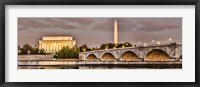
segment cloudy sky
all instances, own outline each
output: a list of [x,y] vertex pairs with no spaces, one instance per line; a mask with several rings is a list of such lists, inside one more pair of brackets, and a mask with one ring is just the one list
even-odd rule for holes
[[99,47],[101,43],[109,42],[113,43],[114,21],[116,19],[118,23],[119,42],[123,43],[125,42],[129,42],[132,44],[138,44],[138,42],[150,44],[152,40],[163,42],[168,42],[169,37],[170,38],[174,41],[178,42],[182,42],[182,18],[18,18],[18,44],[21,46],[27,43],[33,46],[36,45],[38,46],[38,40],[42,40],[42,36],[71,36],[77,41],[77,45],[79,46],[83,44],[87,44],[89,48],[90,47]]

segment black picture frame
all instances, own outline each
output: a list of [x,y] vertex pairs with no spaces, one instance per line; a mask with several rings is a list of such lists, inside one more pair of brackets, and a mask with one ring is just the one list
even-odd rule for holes
[[[198,87],[200,86],[199,81],[200,62],[199,57],[200,59],[199,52],[199,46],[200,30],[199,32],[200,26],[200,0],[2,0],[0,3],[1,3],[0,8],[1,8],[0,17],[1,22],[0,25],[1,25],[0,32],[0,58],[0,83],[1,87],[36,87],[34,86],[43,87],[59,87],[57,86],[63,87],[67,87],[65,86],[72,87],[83,87],[81,86],[90,87],[96,86],[99,87],[107,87],[111,86],[120,87],[158,87],[162,86],[163,87]],[[5,74],[6,76],[5,69],[5,43],[5,16],[6,18],[5,11],[5,6],[8,5],[195,5],[195,54],[195,82],[91,82],[42,82],[5,82]]]

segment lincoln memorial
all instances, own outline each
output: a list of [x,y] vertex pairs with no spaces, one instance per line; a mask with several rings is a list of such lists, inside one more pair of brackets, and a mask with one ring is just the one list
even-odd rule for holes
[[76,43],[76,41],[72,39],[74,38],[70,36],[46,36],[41,38],[43,39],[41,40],[39,40],[39,49],[43,49],[48,53],[54,53],[62,49],[62,47],[67,46],[70,48],[74,47]]

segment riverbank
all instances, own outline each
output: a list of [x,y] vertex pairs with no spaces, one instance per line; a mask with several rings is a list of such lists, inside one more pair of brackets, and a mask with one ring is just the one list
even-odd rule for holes
[[53,58],[53,55],[20,55],[18,58],[18,69],[181,69],[182,67],[182,61],[159,61],[155,62],[145,61],[134,61],[136,62],[131,61],[127,62],[127,61],[92,61],[80,61],[80,60],[75,58],[73,59],[57,59]]

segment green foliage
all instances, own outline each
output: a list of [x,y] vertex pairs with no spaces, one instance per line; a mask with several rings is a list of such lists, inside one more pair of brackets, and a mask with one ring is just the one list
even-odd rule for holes
[[18,47],[19,50],[21,48],[19,44]]
[[100,46],[100,49],[108,49],[119,48],[128,47],[132,47],[133,45],[128,42],[124,42],[126,43],[113,44],[115,43],[105,43]]
[[98,48],[91,47],[93,48],[88,48],[88,51],[91,51],[98,50]]
[[35,54],[38,54],[40,52],[39,48],[36,48],[34,51]]
[[124,45],[126,47],[132,47],[133,45],[128,42],[125,42]]
[[73,47],[74,54],[74,58],[79,58],[79,54],[80,50],[78,47]]
[[120,43],[118,45],[117,43],[117,48],[121,48],[125,45],[121,43]]
[[25,49],[21,48],[20,47],[18,54],[20,55],[24,55],[28,53]]
[[90,49],[86,46],[88,45],[84,44],[83,45],[79,47],[80,52],[90,51]]
[[[19,45],[18,48],[18,54],[21,55],[29,54],[33,53],[33,49],[29,44],[25,44],[25,46],[24,44],[22,49]],[[28,53],[29,52],[31,53]]]
[[101,49],[111,49],[115,47],[116,47],[116,45],[112,43],[105,43],[101,45],[100,48]]
[[63,47],[60,51],[56,52],[56,56],[55,54],[54,57],[59,59],[68,58],[78,58],[79,54],[79,49],[76,47],[70,48],[67,46],[65,47]]
[[38,54],[46,54],[46,53],[44,49],[40,49]]
[[23,47],[23,49],[28,53],[29,50],[31,55],[32,53],[33,55],[34,51],[33,48],[28,44],[25,44]]
[[[22,49],[19,45],[18,48],[18,54],[21,55],[34,54],[46,54],[45,50],[44,49],[34,48],[29,45],[30,44],[26,44],[22,46],[24,47]],[[30,53],[29,54],[29,52],[30,52]]]

